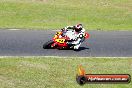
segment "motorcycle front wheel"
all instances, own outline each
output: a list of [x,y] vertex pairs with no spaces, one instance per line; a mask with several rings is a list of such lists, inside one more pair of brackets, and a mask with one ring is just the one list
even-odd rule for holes
[[43,49],[51,49],[51,46],[54,42],[51,40],[47,42],[43,45]]

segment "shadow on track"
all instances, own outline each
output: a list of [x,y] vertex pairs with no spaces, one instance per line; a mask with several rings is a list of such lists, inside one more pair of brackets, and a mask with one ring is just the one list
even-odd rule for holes
[[77,50],[72,49],[74,48],[62,49],[57,49],[60,50],[71,50],[76,51],[80,51],[85,50],[90,48],[84,47],[79,47],[79,49]]
[[77,50],[73,50],[76,51],[80,51],[85,50],[90,48],[85,47],[81,47]]

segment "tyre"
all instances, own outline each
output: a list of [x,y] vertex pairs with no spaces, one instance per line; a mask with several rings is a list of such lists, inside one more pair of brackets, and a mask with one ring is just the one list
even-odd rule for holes
[[45,49],[50,49],[52,44],[55,43],[51,40],[47,42],[43,45],[44,50]]

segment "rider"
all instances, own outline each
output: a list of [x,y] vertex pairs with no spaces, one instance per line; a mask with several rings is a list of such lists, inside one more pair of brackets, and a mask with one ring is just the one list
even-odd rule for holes
[[72,29],[73,34],[74,32],[72,39],[70,40],[74,40],[72,42],[68,42],[69,45],[72,44],[74,45],[73,49],[74,47],[74,50],[78,50],[82,42],[84,41],[85,29],[84,29],[82,24],[78,24],[74,26],[68,26],[62,29],[61,29],[63,33],[65,33],[69,30],[67,29]]

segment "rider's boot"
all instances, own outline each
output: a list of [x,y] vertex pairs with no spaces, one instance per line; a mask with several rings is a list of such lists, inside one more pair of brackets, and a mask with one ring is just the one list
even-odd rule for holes
[[74,46],[74,50],[79,50],[79,48],[81,44],[76,45]]

